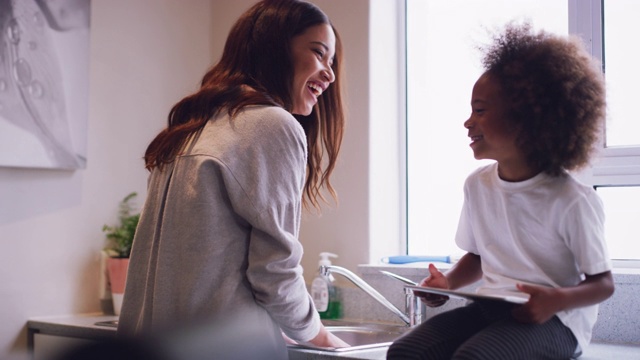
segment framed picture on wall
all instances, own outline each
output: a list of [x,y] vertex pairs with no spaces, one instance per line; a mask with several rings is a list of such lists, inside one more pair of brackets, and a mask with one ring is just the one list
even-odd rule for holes
[[77,169],[86,168],[88,111],[89,103],[89,58],[90,0],[0,0],[0,166],[11,167]]

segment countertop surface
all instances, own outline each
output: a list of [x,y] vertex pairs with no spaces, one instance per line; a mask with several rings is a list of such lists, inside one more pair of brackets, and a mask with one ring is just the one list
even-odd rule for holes
[[[88,313],[86,314],[78,314],[38,317],[30,318],[27,323],[28,330],[30,338],[36,333],[76,338],[101,340],[115,337],[116,333],[116,328],[112,323],[118,320],[118,316],[112,315],[105,315],[101,313]],[[290,360],[345,360],[349,359],[358,360],[366,360],[385,359],[387,350],[387,347],[349,351],[345,352],[334,352],[292,347],[288,349]],[[110,324],[110,326],[96,325],[96,324]],[[33,343],[32,338],[28,342]]]
[[105,315],[101,313],[88,313],[86,314],[78,314],[38,317],[30,318],[27,323],[28,330],[31,332],[89,339],[102,339],[115,337],[117,329],[113,326],[104,326],[96,325],[96,323],[117,321],[118,316],[112,315]]
[[[29,319],[27,324],[30,337],[37,333],[96,340],[115,337],[116,328],[112,326],[100,326],[95,323],[116,321],[119,317],[111,315],[105,315],[101,313],[90,313],[88,314],[81,314],[38,317]],[[366,360],[385,359],[387,347],[345,352],[330,352],[299,348],[289,348],[289,360]],[[636,345],[593,343],[578,360],[615,359],[640,359],[640,348]]]

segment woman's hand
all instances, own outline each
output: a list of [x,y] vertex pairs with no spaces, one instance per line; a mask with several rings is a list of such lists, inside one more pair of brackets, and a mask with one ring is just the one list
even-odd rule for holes
[[[449,284],[447,279],[444,274],[437,269],[434,264],[429,264],[429,270],[430,276],[426,278],[421,281],[420,286],[434,287],[435,288],[449,289]],[[441,306],[447,302],[449,298],[448,296],[433,294],[422,292],[415,292],[415,295],[419,296],[426,305],[430,307],[437,307]]]
[[317,336],[308,342],[315,346],[322,347],[330,348],[334,348],[349,347],[350,345],[330,332],[323,326],[322,326]]
[[285,344],[290,345],[297,345],[298,343],[298,342],[294,340],[289,337],[283,332],[281,332],[281,334],[285,342]]

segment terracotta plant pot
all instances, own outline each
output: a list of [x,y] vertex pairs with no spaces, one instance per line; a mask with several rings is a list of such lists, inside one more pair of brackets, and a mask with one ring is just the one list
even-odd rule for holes
[[109,257],[107,260],[107,269],[109,278],[109,282],[112,296],[115,315],[119,315],[121,309],[125,286],[127,273],[129,262],[129,258],[113,258]]

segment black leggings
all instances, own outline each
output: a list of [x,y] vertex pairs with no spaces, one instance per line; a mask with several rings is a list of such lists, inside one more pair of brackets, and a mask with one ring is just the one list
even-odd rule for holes
[[398,359],[406,360],[413,359],[443,360],[456,359],[492,360],[543,359],[569,359],[573,356],[577,346],[577,341],[571,331],[555,316],[543,324],[526,324],[517,322],[511,315],[512,305],[498,302],[474,302],[469,305],[442,313],[433,317],[394,342],[388,349],[387,360]]

